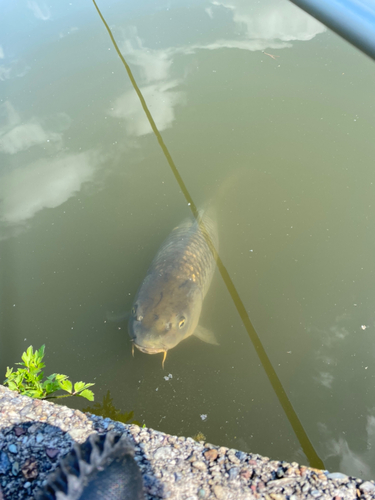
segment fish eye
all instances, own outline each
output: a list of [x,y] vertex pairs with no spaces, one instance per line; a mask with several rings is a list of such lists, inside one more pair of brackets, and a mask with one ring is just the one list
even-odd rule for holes
[[182,328],[184,325],[186,320],[185,317],[181,317],[179,323],[179,328]]
[[131,314],[134,316],[136,316],[137,306],[138,305],[134,305],[131,310]]

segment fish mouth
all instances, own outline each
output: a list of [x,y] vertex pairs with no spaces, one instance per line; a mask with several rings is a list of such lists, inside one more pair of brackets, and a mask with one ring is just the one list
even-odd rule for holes
[[157,348],[147,347],[141,346],[133,342],[133,346],[134,346],[139,350],[144,353],[149,354],[156,354],[162,352],[166,352],[166,349],[161,348]]
[[162,367],[164,370],[164,365],[167,354],[167,349],[159,348],[148,348],[141,346],[137,344],[133,341],[132,346],[132,354],[134,358],[134,345],[139,350],[144,353],[149,354],[156,354],[161,352],[165,353],[164,354],[162,362]]

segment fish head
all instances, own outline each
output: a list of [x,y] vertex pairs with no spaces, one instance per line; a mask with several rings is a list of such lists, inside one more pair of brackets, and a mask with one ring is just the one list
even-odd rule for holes
[[157,279],[153,282],[144,283],[138,293],[132,308],[128,329],[130,338],[136,347],[143,352],[150,354],[166,351],[174,347],[181,341],[193,333],[197,326],[202,306],[202,292],[198,285],[192,280],[170,280],[165,279]]

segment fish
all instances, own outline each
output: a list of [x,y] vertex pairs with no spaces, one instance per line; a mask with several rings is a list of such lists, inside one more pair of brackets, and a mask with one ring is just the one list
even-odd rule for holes
[[62,458],[56,470],[47,477],[47,484],[37,493],[36,500],[144,500],[144,492],[142,474],[134,458],[135,453],[134,446],[127,437],[116,432],[109,432],[105,435],[93,434],[82,444],[75,443],[72,450]]
[[216,221],[211,210],[199,212],[197,219],[187,219],[174,229],[163,243],[153,260],[139,289],[134,300],[128,325],[128,330],[132,345],[133,356],[135,347],[142,352],[149,354],[164,353],[162,364],[163,369],[167,351],[175,347],[183,340],[193,335],[205,342],[218,345],[212,332],[198,324],[204,299],[210,286],[216,266],[216,258],[219,240]]

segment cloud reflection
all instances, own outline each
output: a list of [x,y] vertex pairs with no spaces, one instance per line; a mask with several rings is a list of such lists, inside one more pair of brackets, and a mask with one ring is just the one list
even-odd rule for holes
[[[172,78],[171,69],[175,49],[152,50],[145,47],[137,34],[136,28],[133,27],[127,39],[121,44],[121,49],[132,66],[136,66],[140,74],[139,86],[159,131],[163,131],[172,125],[175,119],[175,106],[185,104],[185,92],[176,90],[182,79]],[[131,89],[117,98],[108,112],[113,117],[125,119],[126,129],[129,136],[141,136],[152,132],[151,126],[140,105],[138,95]]]
[[[41,156],[38,160],[16,168],[3,174],[0,178],[0,221],[3,230],[12,226],[18,226],[31,218],[38,212],[44,208],[54,208],[62,204],[79,191],[84,183],[91,181],[98,165],[103,161],[99,152],[93,150],[84,152],[68,154],[62,151],[63,147],[63,136],[62,131],[70,126],[70,117],[64,113],[60,113],[44,118],[43,122],[35,117],[25,123],[21,123],[21,117],[8,100],[0,108],[0,152],[10,155],[14,155],[35,146],[42,147]],[[54,157],[43,158],[46,143],[53,143]],[[44,123],[49,123],[56,131],[50,131]],[[19,164],[16,160],[13,164]]]
[[66,154],[53,159],[41,159],[24,167],[18,168],[1,178],[0,187],[0,219],[3,223],[12,224],[19,224],[33,217],[36,213],[44,208],[55,208],[63,203],[80,190],[83,183],[90,181],[100,160],[93,151],[76,154]]
[[[123,54],[132,67],[136,67],[139,74],[137,81],[160,132],[173,125],[175,118],[175,107],[186,103],[185,92],[175,90],[184,79],[172,74],[173,60],[180,54],[186,55],[193,54],[199,50],[214,50],[226,48],[254,51],[263,51],[268,48],[279,49],[291,47],[291,41],[302,40],[310,40],[327,29],[322,24],[289,2],[285,1],[265,0],[258,4],[250,3],[246,0],[238,0],[218,1],[214,0],[204,9],[209,18],[214,21],[219,9],[227,11],[230,18],[228,31],[234,35],[225,39],[218,39],[208,43],[197,43],[161,49],[150,49],[138,35],[136,27],[129,27],[123,36],[124,40],[120,45]],[[151,128],[139,103],[138,98],[132,89],[118,97],[108,112],[111,116],[125,119],[128,135],[141,136],[152,132]]]
[[[178,85],[178,81],[168,81],[163,84],[154,84],[140,88],[157,125],[159,131],[165,130],[166,128],[170,127],[175,119],[175,114],[174,107],[185,102],[184,92],[174,91],[173,88]],[[114,103],[113,108],[108,112],[111,116],[125,119],[127,133],[131,136],[141,136],[152,132],[151,126],[140,105],[138,97],[133,90],[129,90],[117,99]]]
[[[306,41],[310,40],[320,33],[326,31],[326,27],[309,15],[291,3],[286,1],[264,0],[261,2],[255,3],[244,0],[215,1],[211,2],[214,7],[220,7],[227,9],[231,12],[234,23],[236,23],[240,32],[244,33],[245,37],[253,40],[255,39],[268,41],[273,40],[289,41],[296,40]],[[215,8],[213,10],[213,17],[215,14]]]
[[[21,118],[10,102],[6,101],[0,108],[0,117],[2,124],[0,128],[0,152],[11,154],[15,154],[20,151],[26,150],[33,146],[42,144],[53,143],[60,149],[62,142],[62,134],[58,132],[54,132],[47,129],[37,118],[33,118],[25,123],[21,123]],[[64,113],[59,113],[53,118],[54,127],[60,130],[65,129],[70,122],[70,118]]]
[[49,7],[44,3],[43,4],[39,4],[35,1],[28,0],[28,7],[33,13],[36,18],[45,21],[50,19],[51,15]]

